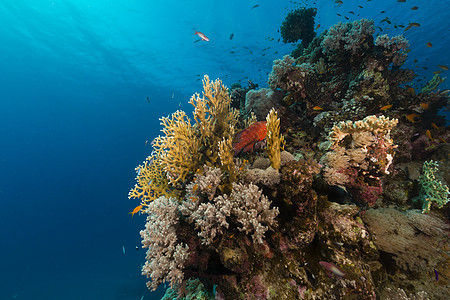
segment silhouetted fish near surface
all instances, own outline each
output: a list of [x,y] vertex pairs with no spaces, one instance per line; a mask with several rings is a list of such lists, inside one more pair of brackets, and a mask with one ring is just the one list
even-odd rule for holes
[[229,39],[232,40],[234,36],[234,33],[231,33]]

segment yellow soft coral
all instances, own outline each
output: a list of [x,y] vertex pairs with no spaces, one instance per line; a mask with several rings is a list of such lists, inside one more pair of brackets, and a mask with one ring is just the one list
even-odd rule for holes
[[169,185],[166,173],[157,155],[154,154],[147,157],[143,164],[136,167],[137,175],[136,180],[137,182],[132,190],[128,194],[128,199],[137,198],[141,198],[141,205],[148,206],[148,203],[162,196],[170,197],[175,195],[175,192]]
[[231,107],[231,99],[227,89],[220,80],[210,81],[206,74],[203,80],[203,95],[195,94],[191,97],[190,102],[194,107],[194,125],[184,111],[177,111],[170,116],[161,118],[161,122],[163,135],[156,137],[153,143],[154,152],[144,163],[136,168],[138,173],[136,186],[129,192],[129,198],[141,198],[142,205],[146,206],[151,201],[161,196],[171,197],[175,196],[182,183],[187,180],[188,175],[193,174],[205,164],[212,167],[218,167],[229,173],[229,180],[233,182],[235,172],[233,156],[232,140],[235,132],[234,128],[237,122],[238,112]]
[[273,107],[268,114],[266,118],[267,124],[266,122],[267,132],[267,147],[266,147],[271,164],[272,168],[276,170],[280,169],[281,161],[281,148],[284,143],[284,137],[280,133],[280,120],[277,116],[276,110]]
[[184,111],[176,111],[171,118],[165,117],[161,118],[161,123],[164,127],[162,130],[165,135],[163,136],[158,136],[154,141],[154,148],[166,172],[171,184],[176,184],[179,180],[184,181],[187,175],[190,171],[194,170],[198,163],[199,159],[199,148],[200,142],[192,125],[190,120],[186,115]]
[[[197,124],[197,127],[200,132],[201,141],[204,151],[204,163],[211,166],[215,166],[219,156],[219,144],[224,139],[232,139],[234,132],[234,128],[238,119],[238,111],[231,107],[231,98],[227,89],[219,79],[212,82],[206,74],[202,82],[204,90],[202,97],[197,93],[192,96],[189,102],[194,106],[194,118]],[[228,150],[231,152],[231,148]]]

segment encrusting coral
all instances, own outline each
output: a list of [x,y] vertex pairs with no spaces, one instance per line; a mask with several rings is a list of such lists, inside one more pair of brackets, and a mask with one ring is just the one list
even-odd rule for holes
[[322,147],[330,150],[323,156],[322,161],[325,165],[324,172],[324,178],[329,185],[337,185],[343,187],[350,188],[358,198],[369,205],[373,205],[382,192],[381,176],[384,174],[389,174],[389,168],[392,163],[395,146],[390,137],[390,131],[398,123],[397,119],[390,119],[383,116],[377,117],[373,115],[355,122],[349,121],[340,123],[334,126],[328,136],[328,141],[323,143]]

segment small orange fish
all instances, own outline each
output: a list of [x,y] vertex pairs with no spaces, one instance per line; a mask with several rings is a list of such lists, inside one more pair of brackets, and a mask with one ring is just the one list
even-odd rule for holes
[[429,109],[429,105],[426,103],[420,103],[420,105],[424,110],[428,110]]
[[320,28],[321,25],[319,23],[316,27],[316,31],[319,27]]
[[448,70],[450,69],[446,66],[444,65],[438,65],[438,67],[442,69],[447,71]]
[[127,213],[129,214],[132,214],[132,217],[142,209],[143,205],[138,205],[140,206],[135,207],[132,212]]
[[389,109],[393,106],[391,103],[390,105],[386,105],[380,108],[380,110],[385,111]]
[[432,47],[432,46],[431,42],[428,42],[427,45],[427,47]]
[[433,74],[439,74],[443,72],[444,71],[439,70],[438,71],[434,71]]
[[415,6],[410,9],[412,10],[416,10],[420,7]]
[[440,129],[439,128],[435,123],[431,123],[431,126],[436,129]]
[[442,138],[438,138],[441,142],[446,143],[448,143]]
[[429,139],[432,140],[434,139],[432,138],[430,130],[426,130],[426,134]]
[[319,110],[323,110],[323,108],[319,106],[315,106],[314,105],[313,110],[318,111]]
[[252,150],[257,142],[259,142],[266,138],[267,134],[266,121],[260,121],[253,124],[247,128],[239,132],[235,136],[235,143],[233,143],[234,155],[236,155],[243,151],[243,152],[247,152]]
[[414,88],[410,87],[409,88],[408,87],[406,91],[411,94],[414,95],[415,93],[415,92]]
[[415,119],[419,118],[421,117],[417,114],[413,113],[412,114],[408,114],[406,117],[410,122],[414,123],[418,121],[418,120]]

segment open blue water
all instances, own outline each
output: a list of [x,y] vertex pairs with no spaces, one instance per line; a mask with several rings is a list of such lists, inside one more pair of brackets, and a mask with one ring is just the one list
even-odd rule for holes
[[[278,59],[294,50],[294,45],[278,42],[280,25],[289,11],[298,7],[293,1],[233,0],[221,1],[141,0],[117,1],[1,0],[0,8],[0,299],[143,299],[158,299],[162,291],[151,293],[145,287],[146,278],[140,275],[140,264],[144,262],[145,252],[134,248],[140,245],[139,231],[144,225],[145,217],[126,214],[138,205],[138,201],[128,200],[127,193],[134,184],[135,168],[152,150],[144,143],[159,134],[159,117],[168,115],[177,109],[191,110],[188,100],[193,93],[202,91],[201,79],[205,73],[213,79],[220,77],[228,87],[237,80],[246,85],[248,79],[264,87],[274,59]],[[381,21],[386,17],[397,23],[419,22],[421,27],[414,27],[405,33],[412,50],[404,67],[416,70],[427,82],[440,65],[449,65],[449,1],[430,1],[407,0],[406,4],[391,0],[352,0],[338,6],[331,0],[298,2],[309,7],[317,7],[316,24],[320,24],[319,33],[340,21],[370,18],[390,36],[404,33],[402,28],[396,29]],[[198,41],[195,30],[202,31],[210,38],[210,42]],[[439,88],[449,88],[450,80],[446,80]],[[434,47],[425,46],[430,41]]]

